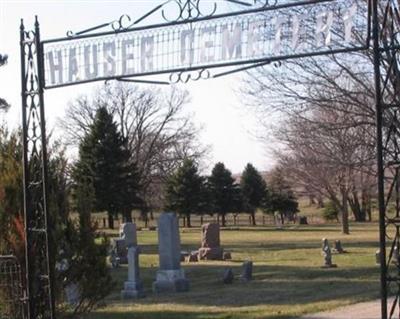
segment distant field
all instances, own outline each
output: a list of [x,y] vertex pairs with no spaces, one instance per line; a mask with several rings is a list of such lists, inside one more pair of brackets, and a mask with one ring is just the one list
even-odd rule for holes
[[[310,224],[318,224],[325,223],[322,217],[322,209],[317,207],[316,205],[309,205],[308,199],[299,199],[299,216],[307,216]],[[227,226],[247,226],[252,225],[248,214],[238,214],[235,218],[232,214],[228,214],[226,220]],[[256,212],[256,219],[257,225],[262,226],[274,225],[274,218],[272,215],[264,214],[260,211]],[[217,215],[212,216],[206,215],[202,217],[196,215],[192,215],[191,220],[194,227],[198,227],[201,225],[201,221],[203,220],[203,224],[209,222],[217,222]],[[92,215],[92,220],[97,223],[100,229],[108,228],[107,215],[104,213],[97,213]],[[133,215],[134,221],[138,227],[145,227],[145,222],[141,220],[139,212],[134,212]],[[154,219],[149,219],[148,226],[156,226],[159,213],[153,215]],[[120,223],[122,223],[122,218],[115,221],[115,227],[118,228]],[[180,225],[183,226],[183,219],[180,217]]]
[[[375,252],[378,246],[378,224],[351,224],[351,235],[341,235],[340,225],[332,224],[300,226],[296,225],[288,225],[282,230],[276,230],[273,226],[259,227],[243,227],[233,230],[224,229],[221,233],[222,246],[232,253],[233,260],[228,262],[200,262],[196,264],[181,263],[191,283],[191,292],[156,296],[150,290],[158,266],[157,243],[157,231],[138,231],[138,239],[143,251],[140,262],[142,274],[148,297],[137,301],[121,302],[120,292],[127,273],[126,266],[113,271],[113,276],[117,282],[116,288],[106,301],[107,306],[92,314],[87,318],[106,319],[177,319],[181,318],[190,319],[243,319],[257,318],[276,319],[292,318],[304,314],[334,308],[339,306],[377,298],[379,297],[379,268],[375,263]],[[333,256],[333,261],[338,265],[338,269],[322,269],[321,240],[325,236],[332,242],[336,239],[341,239],[347,254]],[[244,284],[237,280],[231,285],[224,285],[221,281],[223,270],[227,267],[233,267],[236,276],[240,274],[242,261],[250,258],[254,263],[254,281]],[[182,250],[196,250],[200,244],[200,228],[181,230]]]

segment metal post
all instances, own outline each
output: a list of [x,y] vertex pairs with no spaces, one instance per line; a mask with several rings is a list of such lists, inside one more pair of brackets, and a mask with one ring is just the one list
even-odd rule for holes
[[41,143],[41,155],[42,163],[41,161],[42,177],[43,207],[45,227],[45,238],[47,259],[46,257],[48,276],[48,285],[49,303],[51,318],[55,319],[55,314],[54,310],[55,302],[53,296],[53,288],[52,281],[53,277],[53,272],[50,266],[50,261],[51,255],[49,249],[49,242],[48,238],[49,234],[49,223],[48,200],[48,165],[47,142],[47,138],[45,121],[44,100],[44,89],[45,83],[43,47],[40,38],[40,31],[38,17],[35,15],[35,37],[37,53],[36,55],[37,61],[39,106],[40,110],[40,121]]
[[54,319],[54,301],[52,291],[52,279],[50,267],[48,233],[49,235],[49,217],[47,207],[47,159],[45,119],[44,110],[44,80],[43,53],[38,20],[36,19],[34,32],[27,32],[21,22],[20,34],[21,42],[21,75],[22,105],[23,159],[24,203],[26,254],[26,294],[28,302],[27,313],[29,319]]
[[28,259],[29,261],[28,243],[30,240],[30,234],[28,230],[28,211],[30,210],[27,206],[30,201],[28,197],[30,193],[26,191],[28,187],[29,181],[29,171],[28,167],[27,142],[28,139],[27,126],[25,123],[27,123],[27,101],[26,97],[27,89],[27,79],[25,63],[25,30],[23,20],[21,20],[20,31],[20,47],[21,69],[21,87],[22,109],[22,121],[23,157],[23,186],[24,204],[25,248],[25,281],[24,285],[26,290],[25,294],[28,299],[28,303],[26,307],[27,318],[31,318],[30,314],[31,312],[29,300],[30,292],[30,286],[29,284],[31,281],[29,269],[30,269]]
[[378,183],[378,195],[379,215],[380,249],[380,257],[381,273],[380,277],[381,285],[381,319],[387,319],[387,277],[386,254],[386,236],[385,213],[384,177],[383,149],[382,130],[382,117],[383,113],[381,87],[381,80],[380,63],[381,59],[380,54],[380,40],[378,8],[378,0],[373,0],[372,13],[372,30],[374,62],[375,84],[376,119],[377,161]]

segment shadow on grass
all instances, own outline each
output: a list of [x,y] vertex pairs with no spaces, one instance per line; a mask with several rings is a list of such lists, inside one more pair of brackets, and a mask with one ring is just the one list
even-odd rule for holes
[[[258,243],[250,242],[236,243],[233,245],[224,245],[225,250],[234,252],[239,251],[254,252],[264,250],[267,252],[286,251],[304,249],[314,249],[316,250],[321,249],[321,242],[317,240],[313,242],[307,241],[294,243],[280,242],[272,241],[274,242],[268,242],[266,238],[265,242]],[[342,245],[344,249],[350,250],[360,248],[369,248],[373,250],[379,249],[379,243],[376,241],[365,241],[361,242],[349,241],[342,241]],[[152,244],[145,244],[141,246],[141,253],[145,255],[149,255],[158,254],[158,245]],[[181,243],[181,251],[193,251],[198,249],[201,245],[195,246],[192,244],[187,244]],[[330,241],[331,245],[333,245],[334,237]]]
[[116,312],[108,311],[104,313],[98,311],[96,314],[88,315],[87,318],[104,319],[149,319],[147,318],[156,319],[188,319],[186,318],[195,319],[226,319],[231,318],[231,315],[221,312],[220,313],[216,312],[209,313],[205,312],[183,311],[148,311],[144,312],[132,311],[121,312],[121,311]]
[[[276,242],[254,243],[244,243],[232,245],[226,245],[224,248],[229,251],[230,250],[236,251],[240,250],[251,251],[263,250],[268,251],[283,251],[305,249],[321,249],[321,242],[317,240],[313,242],[308,241],[293,243],[280,242]],[[347,242],[342,240],[342,245],[344,249],[368,248],[375,249],[379,248],[378,246],[378,242],[374,241],[358,242],[351,241]],[[330,244],[332,247],[334,239],[330,240]],[[187,246],[190,247],[190,245]]]
[[[117,312],[109,311],[103,313],[99,312],[88,315],[82,319],[150,319],[215,319],[225,319],[240,318],[238,314],[234,315],[229,313],[223,312],[208,312],[203,310],[198,312],[192,311],[153,311],[139,312],[134,310],[132,311],[115,311]],[[293,316],[283,315],[268,315],[262,317],[265,319],[293,319]]]
[[[246,283],[241,282],[239,278],[241,271],[241,263],[236,265],[229,265],[233,270],[235,277],[234,284],[226,285],[222,283],[223,272],[226,267],[218,265],[199,264],[195,266],[184,267],[188,278],[191,283],[191,290],[186,293],[182,293],[159,295],[154,295],[150,288],[155,276],[155,268],[144,268],[142,272],[144,284],[146,288],[147,298],[135,302],[142,305],[173,304],[200,306],[237,308],[252,306],[279,305],[289,306],[293,304],[303,304],[336,300],[345,300],[354,296],[366,298],[379,298],[379,271],[378,267],[365,267],[324,269],[316,267],[274,266],[253,266],[254,281]],[[118,273],[118,287],[122,287],[123,277]],[[119,292],[107,301],[119,301]]]

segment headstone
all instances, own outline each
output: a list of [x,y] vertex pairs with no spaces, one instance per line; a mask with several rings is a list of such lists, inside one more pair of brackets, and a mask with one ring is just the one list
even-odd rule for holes
[[308,221],[306,216],[300,216],[299,219],[299,224],[302,225],[308,225]]
[[181,253],[180,240],[178,220],[175,213],[162,213],[158,221],[159,260],[160,268],[157,272],[156,280],[153,284],[153,291],[157,293],[168,292],[174,292],[189,291],[189,282],[185,277],[184,270],[180,267]]
[[376,264],[380,265],[380,249],[379,249],[375,252],[375,256]]
[[124,284],[124,288],[121,292],[122,299],[134,299],[144,297],[143,284],[140,278],[139,257],[140,249],[137,245],[136,225],[132,223],[126,223],[122,225],[122,237],[125,243],[128,248],[127,258],[128,262],[128,280]]
[[[80,292],[79,285],[75,283],[69,283],[64,289],[65,297],[65,301],[70,305],[75,305],[79,303],[80,302],[81,294]],[[57,271],[63,272],[67,272],[70,268],[68,260],[64,258],[60,262],[56,262],[56,263],[55,267]],[[63,251],[60,251],[60,254],[63,254]]]
[[123,234],[123,228],[125,224],[120,224],[119,227],[119,233],[118,231],[119,238],[122,238]]
[[181,251],[181,257],[180,261],[182,262],[186,260],[186,258],[191,254],[187,251]]
[[334,252],[341,254],[346,253],[346,252],[343,248],[340,240],[336,240],[334,246]]
[[332,263],[332,256],[328,241],[325,237],[322,241],[323,243],[322,250],[322,254],[324,258],[324,266],[323,264],[322,268],[334,268],[338,266]]
[[231,260],[232,258],[231,253],[229,252],[224,252],[223,255],[223,260]]
[[219,224],[215,223],[209,223],[202,226],[202,239],[201,243],[202,247],[208,248],[219,247],[220,245],[220,228]]
[[274,214],[274,218],[275,224],[276,229],[280,230],[284,228],[283,227],[281,216],[279,212],[275,212]]
[[398,247],[396,245],[393,249],[392,256],[392,263],[394,264],[398,264],[399,262],[399,257],[400,259]]
[[65,292],[66,302],[70,305],[77,305],[80,301],[80,296],[81,296],[79,287],[78,285],[74,283],[71,283],[67,285],[64,290]]
[[234,276],[233,271],[231,268],[226,268],[228,269],[225,269],[223,276],[223,280],[222,280],[224,284],[232,284],[234,280]]
[[199,258],[198,260],[198,252],[193,252],[187,257],[186,261],[187,259],[187,262],[191,263],[194,262],[198,262]]
[[202,234],[201,247],[199,250],[199,258],[202,260],[223,260],[223,248],[220,247],[220,229],[219,224],[215,223],[208,223],[202,226]]
[[137,238],[136,225],[132,223],[125,223],[120,226],[120,236],[125,242],[127,248],[135,246],[137,246]]
[[244,263],[243,261],[242,269],[241,280],[247,282],[252,280],[253,262],[251,261],[245,261]]
[[126,243],[124,239],[119,238],[113,240],[114,244],[113,243],[113,248],[111,252],[111,262],[114,268],[118,267],[121,264],[127,264],[128,262],[127,254],[128,250]]

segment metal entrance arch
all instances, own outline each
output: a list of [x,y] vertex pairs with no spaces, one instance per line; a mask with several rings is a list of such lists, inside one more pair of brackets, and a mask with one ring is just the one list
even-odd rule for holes
[[[368,50],[373,51],[376,91],[377,161],[380,229],[381,269],[382,319],[400,317],[400,259],[393,266],[394,248],[400,246],[400,133],[399,129],[400,89],[399,41],[400,21],[399,0],[301,0],[297,1],[261,0],[224,0],[244,7],[239,11],[218,13],[218,0],[211,1],[211,6],[204,7],[205,0],[169,0],[161,3],[142,17],[134,20],[125,15],[119,19],[75,33],[68,31],[66,37],[41,41],[39,23],[36,18],[34,30],[26,31],[22,21],[20,31],[24,186],[24,201],[26,244],[26,275],[29,319],[55,318],[49,250],[49,220],[47,200],[47,159],[44,102],[44,90],[102,80],[115,80],[142,83],[166,84],[213,78],[288,59],[312,56]],[[330,34],[335,11],[338,16],[346,12],[346,18],[339,22],[343,32],[340,39],[331,39]],[[365,34],[365,43],[352,43],[351,34],[354,27]],[[155,25],[141,25],[147,18],[160,13],[165,22]],[[271,17],[274,22],[274,40],[267,43],[264,37],[254,37],[258,34],[268,34]],[[297,42],[304,40],[316,42],[307,49],[298,50]],[[365,12],[365,19],[350,20],[358,11],[360,5]],[[287,31],[291,27],[291,44],[285,42]],[[394,203],[395,209],[390,215],[388,209],[388,202]],[[219,36],[214,42],[206,38],[207,34]],[[388,292],[394,293],[394,301],[388,303]],[[314,39],[307,37],[317,29]],[[167,80],[157,79],[162,75],[167,75]],[[172,18],[167,12],[172,5]],[[291,10],[295,10],[299,15],[290,15]],[[391,244],[386,254],[386,242]],[[321,8],[325,11],[321,15],[317,8]],[[103,59],[99,64],[100,51]],[[303,14],[308,15],[309,19],[304,19]],[[177,53],[176,46],[182,49]],[[299,31],[303,27],[303,36]]]

